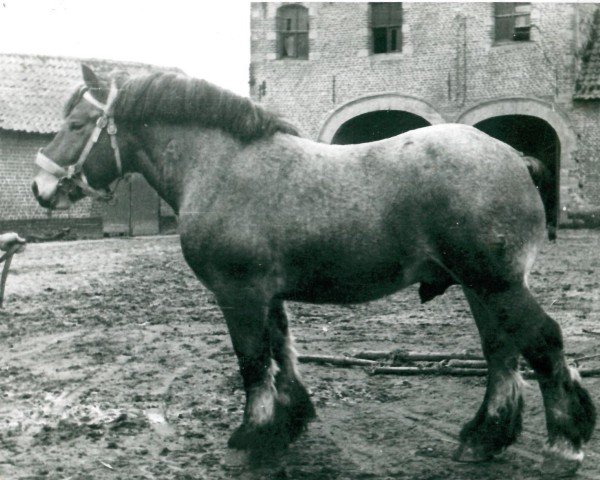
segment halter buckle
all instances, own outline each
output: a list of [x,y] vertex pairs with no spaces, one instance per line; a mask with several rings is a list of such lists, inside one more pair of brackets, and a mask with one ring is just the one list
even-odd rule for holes
[[108,122],[106,115],[102,115],[102,116],[98,118],[96,122],[96,126],[101,129],[103,129],[107,126]]
[[58,186],[56,187],[68,195],[75,191],[78,186],[76,182],[72,178],[68,177],[62,177],[58,182]]

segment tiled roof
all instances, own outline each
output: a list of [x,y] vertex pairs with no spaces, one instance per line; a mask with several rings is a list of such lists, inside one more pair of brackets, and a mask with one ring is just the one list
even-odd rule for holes
[[47,56],[12,54],[0,54],[0,129],[40,133],[54,133],[59,130],[63,120],[62,114],[65,103],[77,87],[83,83],[81,72],[81,63],[85,63],[98,73],[104,74],[116,69],[127,71],[134,75],[158,70],[163,71],[179,71],[140,63]]
[[581,69],[576,80],[574,98],[580,100],[595,100],[600,99],[600,9],[595,12],[593,25],[590,34],[590,40],[583,55]]

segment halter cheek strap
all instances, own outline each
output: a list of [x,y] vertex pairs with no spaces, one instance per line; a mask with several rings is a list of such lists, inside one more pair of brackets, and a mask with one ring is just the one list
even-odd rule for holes
[[89,91],[90,90],[86,90],[83,95],[83,98],[93,105],[97,107],[99,109],[103,111],[106,111],[107,105],[100,102],[93,97]]
[[90,186],[83,172],[83,166],[92,148],[97,142],[102,131],[106,128],[114,154],[116,170],[120,179],[123,175],[121,158],[117,140],[116,138],[117,128],[113,118],[111,109],[118,92],[114,81],[111,85],[106,104],[100,102],[93,97],[88,90],[83,94],[83,98],[90,103],[103,112],[102,116],[98,118],[94,129],[76,163],[65,168],[59,165],[44,154],[40,150],[36,156],[35,163],[42,169],[59,179],[60,182],[66,179],[71,181],[78,185],[85,194],[99,199],[106,200],[112,198],[114,190],[108,193],[99,191]]

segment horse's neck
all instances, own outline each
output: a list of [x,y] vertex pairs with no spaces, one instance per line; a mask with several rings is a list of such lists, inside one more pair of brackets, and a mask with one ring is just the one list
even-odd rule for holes
[[178,212],[178,196],[174,193],[173,189],[168,187],[171,182],[165,180],[161,173],[160,167],[156,166],[152,158],[146,149],[141,149],[136,152],[135,162],[136,166],[134,170],[138,173],[141,173],[153,189],[158,193],[160,197],[168,203],[175,212]]
[[192,182],[201,182],[203,178],[211,178],[211,172],[220,161],[235,154],[234,150],[239,148],[237,143],[227,135],[218,131],[186,126],[173,126],[158,125],[145,127],[137,135],[140,148],[137,154],[135,170],[143,175],[148,182],[167,203],[173,208],[175,212],[179,212],[182,200],[186,190],[186,185]]

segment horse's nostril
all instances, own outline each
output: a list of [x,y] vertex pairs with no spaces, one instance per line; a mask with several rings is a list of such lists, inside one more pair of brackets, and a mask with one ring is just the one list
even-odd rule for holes
[[32,191],[35,197],[37,198],[39,193],[38,190],[37,183],[34,181],[32,184],[31,189],[32,187]]

